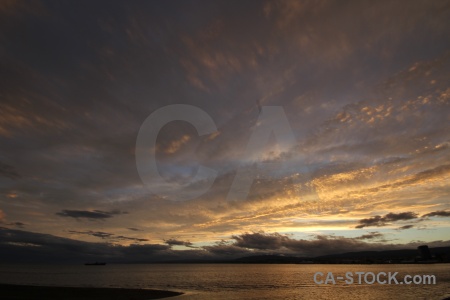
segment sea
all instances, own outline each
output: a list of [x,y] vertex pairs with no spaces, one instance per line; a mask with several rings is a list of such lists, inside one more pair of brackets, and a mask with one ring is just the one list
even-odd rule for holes
[[[375,265],[277,264],[110,264],[103,266],[63,265],[0,265],[0,283],[33,285],[95,287],[134,288],[143,288],[180,291],[183,295],[172,298],[181,300],[198,299],[272,299],[342,299],[433,299],[440,300],[450,297],[450,264],[391,264]],[[369,283],[364,282],[364,274],[359,285],[357,272],[374,273],[385,272],[385,274],[398,272],[397,280],[402,281],[404,275],[435,275],[437,284],[381,284],[376,282],[370,285],[373,276],[369,273],[367,278]],[[353,285],[336,278],[345,277],[346,272],[352,272],[354,281]],[[335,284],[330,279],[325,283],[329,271],[335,280]],[[325,281],[318,285],[313,278],[317,272],[317,281]]]

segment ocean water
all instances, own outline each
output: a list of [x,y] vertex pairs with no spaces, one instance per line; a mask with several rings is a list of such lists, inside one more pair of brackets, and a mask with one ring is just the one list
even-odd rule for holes
[[[104,287],[147,288],[180,291],[186,294],[171,299],[189,300],[194,299],[346,299],[432,299],[441,300],[450,296],[450,264],[408,265],[312,265],[292,264],[287,265],[265,264],[147,264],[123,265],[122,264],[101,266],[67,265],[0,265],[0,283],[65,286]],[[354,275],[355,284],[347,284],[343,281],[336,280],[336,284],[317,285],[312,278],[316,272],[333,272],[334,276],[345,276],[345,272],[399,272],[396,278],[400,281],[404,275],[421,275],[426,274],[435,275],[437,280],[436,285],[419,285],[357,284],[357,275]]]

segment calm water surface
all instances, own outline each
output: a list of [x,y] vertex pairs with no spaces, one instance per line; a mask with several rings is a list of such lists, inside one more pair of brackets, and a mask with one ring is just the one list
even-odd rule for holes
[[[186,292],[186,294],[172,299],[188,300],[193,299],[377,299],[432,299],[441,300],[450,296],[450,264],[416,265],[257,265],[222,264],[144,264],[140,265],[118,265],[92,266],[74,265],[70,266],[46,265],[26,265],[16,266],[0,265],[0,283],[65,286],[116,287],[139,288],[152,288]],[[347,271],[355,272],[359,271],[368,272],[400,272],[397,277],[399,281],[407,274],[414,275],[431,274],[436,275],[437,285],[405,285],[355,284],[349,285],[342,281],[337,281],[335,285],[318,285],[314,283],[313,276],[315,272],[333,272],[335,276],[344,276]]]

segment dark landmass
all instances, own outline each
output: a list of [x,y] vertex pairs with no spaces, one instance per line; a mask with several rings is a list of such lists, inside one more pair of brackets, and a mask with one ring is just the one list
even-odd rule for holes
[[181,295],[182,293],[178,292],[157,290],[139,289],[109,288],[96,288],[74,287],[59,287],[37,286],[14,285],[4,284],[0,284],[1,299],[6,300],[45,300],[50,299],[73,300],[100,300],[104,299],[111,300],[127,300],[131,299],[136,300],[159,299]]
[[315,257],[313,260],[318,263],[340,262],[349,263],[425,263],[450,262],[450,247],[435,247],[428,250],[431,252],[430,256],[425,258],[417,249],[390,250],[380,251],[371,251],[353,252]]
[[250,256],[229,260],[185,260],[167,261],[164,263],[222,263],[263,264],[344,264],[365,264],[404,263],[450,263],[450,247],[438,247],[428,249],[432,255],[427,259],[423,259],[417,249],[389,250],[381,251],[370,251],[352,252],[312,257],[300,257],[277,255],[262,255]]

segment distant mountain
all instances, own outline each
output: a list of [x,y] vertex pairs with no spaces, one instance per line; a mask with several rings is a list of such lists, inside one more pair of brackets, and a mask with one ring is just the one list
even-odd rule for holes
[[[419,254],[418,249],[402,249],[400,250],[394,250],[374,251],[370,251],[352,252],[337,254],[327,255],[316,257],[316,259],[337,258],[357,258],[368,257],[390,259],[396,259],[409,257],[416,258]],[[430,248],[431,254],[435,255],[441,255],[450,254],[450,247],[437,247],[435,248]]]
[[[262,255],[243,257],[229,261],[229,263],[274,263],[278,264],[289,263],[392,263],[411,262],[418,261],[419,253],[417,249],[403,249],[401,250],[369,251],[352,252],[335,254],[313,257],[299,257],[275,255]],[[430,249],[431,253],[438,262],[450,262],[450,247],[439,247]]]
[[[249,256],[233,259],[220,259],[214,260],[196,259],[176,260],[166,261],[162,263],[182,263],[189,264],[194,263],[199,264],[219,263],[254,264],[303,264],[314,263],[318,264],[349,263],[353,263],[357,264],[362,263],[410,263],[421,262],[420,253],[417,249],[401,249],[401,250],[367,251],[341,253],[312,257],[301,257],[278,255],[259,255]],[[438,247],[429,249],[431,253],[433,262],[446,262],[450,263],[450,247]]]

